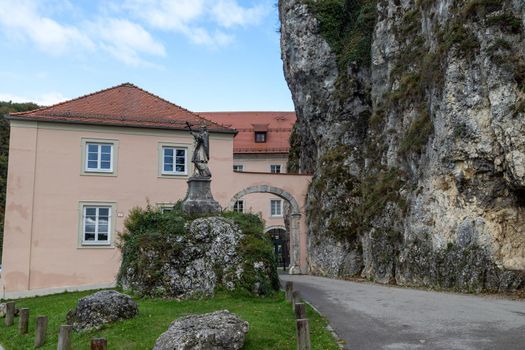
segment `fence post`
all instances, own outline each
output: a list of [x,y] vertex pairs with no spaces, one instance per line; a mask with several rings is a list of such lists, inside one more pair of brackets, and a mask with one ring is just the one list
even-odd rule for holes
[[71,337],[72,325],[61,325],[59,333],[58,343],[57,350],[71,350]]
[[286,300],[289,302],[293,301],[292,300],[293,284],[294,283],[289,281],[285,283],[285,292]]
[[297,350],[311,350],[310,336],[308,319],[299,319],[296,321],[297,325]]
[[36,325],[35,344],[35,348],[41,347],[45,342],[46,340],[47,329],[48,321],[48,317],[46,316],[38,316],[36,320]]
[[92,338],[91,341],[91,350],[107,350],[107,340],[104,338]]
[[306,311],[305,304],[303,303],[295,303],[295,311],[296,319],[305,319],[306,317]]
[[16,308],[15,306],[15,302],[7,302],[6,305],[5,326],[9,326],[13,325],[14,321],[15,312]]
[[20,334],[26,334],[28,333],[29,315],[29,309],[27,308],[21,308],[20,311],[19,326],[19,330]]
[[299,291],[293,291],[292,294],[291,303],[292,301],[292,310],[295,311],[295,304],[301,302],[301,296]]

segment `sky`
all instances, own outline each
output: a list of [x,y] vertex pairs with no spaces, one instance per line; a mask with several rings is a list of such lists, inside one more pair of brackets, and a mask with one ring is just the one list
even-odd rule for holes
[[49,105],[123,83],[129,82],[193,111],[293,111],[291,95],[284,79],[280,54],[276,0],[4,0],[0,0],[0,100],[18,102],[30,101],[43,105]]

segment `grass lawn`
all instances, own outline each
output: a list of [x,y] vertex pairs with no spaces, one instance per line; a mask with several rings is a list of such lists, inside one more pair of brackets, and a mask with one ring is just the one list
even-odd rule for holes
[[[284,294],[280,293],[273,297],[261,298],[233,295],[221,291],[213,299],[205,300],[180,301],[156,299],[136,299],[139,306],[139,315],[133,319],[106,325],[104,329],[80,334],[73,332],[73,349],[88,349],[91,337],[107,337],[109,349],[151,349],[157,339],[168,327],[171,322],[177,318],[191,313],[205,313],[225,309],[235,313],[248,322],[250,326],[244,349],[296,349],[295,334],[295,320],[291,305],[284,301]],[[16,300],[18,308],[26,307],[30,309],[30,320],[29,333],[23,336],[18,334],[18,316],[13,326],[6,327],[4,321],[0,321],[0,343],[8,350],[33,349],[36,315],[47,315],[49,319],[47,344],[42,349],[56,349],[59,326],[65,323],[65,317],[68,310],[74,307],[78,299],[94,292],[87,292],[69,293]],[[326,329],[327,322],[309,307],[306,314],[310,321],[312,348],[322,350],[339,349],[335,341]]]

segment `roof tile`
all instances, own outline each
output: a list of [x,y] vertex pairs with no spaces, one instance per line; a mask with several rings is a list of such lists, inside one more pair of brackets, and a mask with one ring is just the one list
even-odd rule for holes
[[26,112],[13,113],[9,114],[9,119],[54,122],[109,125],[118,126],[143,127],[177,129],[181,130],[186,129],[186,123],[197,125],[205,124],[211,132],[219,132],[236,133],[233,129],[220,125],[198,115],[129,83],[126,83],[83,96],[48,107]]

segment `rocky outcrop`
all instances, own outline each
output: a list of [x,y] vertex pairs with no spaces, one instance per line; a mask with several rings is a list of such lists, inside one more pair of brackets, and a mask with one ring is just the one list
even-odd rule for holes
[[80,299],[75,309],[69,311],[67,317],[68,324],[71,324],[76,331],[85,331],[95,329],[100,329],[104,324],[126,319],[132,318],[138,314],[138,306],[132,298],[126,295],[113,290],[101,291],[86,297]]
[[280,0],[279,5],[281,24],[281,44],[285,75],[295,103],[298,119],[293,139],[290,163],[294,169],[315,173],[307,201],[310,269],[312,273],[330,276],[360,276],[380,282],[443,288],[465,291],[507,291],[525,288],[525,47],[525,3],[515,0],[388,0],[366,1]]
[[226,310],[200,315],[190,315],[174,321],[169,327],[167,331],[160,336],[157,340],[153,350],[209,350],[213,349],[238,350],[243,347],[249,327],[248,322],[242,320],[234,314]]
[[[244,234],[232,220],[221,217],[213,217],[201,218],[185,223],[185,219],[174,214],[170,214],[160,228],[160,220],[153,220],[146,234],[133,228],[127,235],[127,243],[122,246],[123,254],[123,262],[118,279],[118,284],[125,289],[129,289],[141,295],[168,297],[182,299],[208,297],[213,296],[219,286],[228,290],[245,289],[256,295],[271,294],[278,286],[277,270],[271,254],[271,247],[264,237],[252,232]],[[145,212],[149,217],[162,214],[154,212]],[[168,232],[162,231],[167,228]]]

